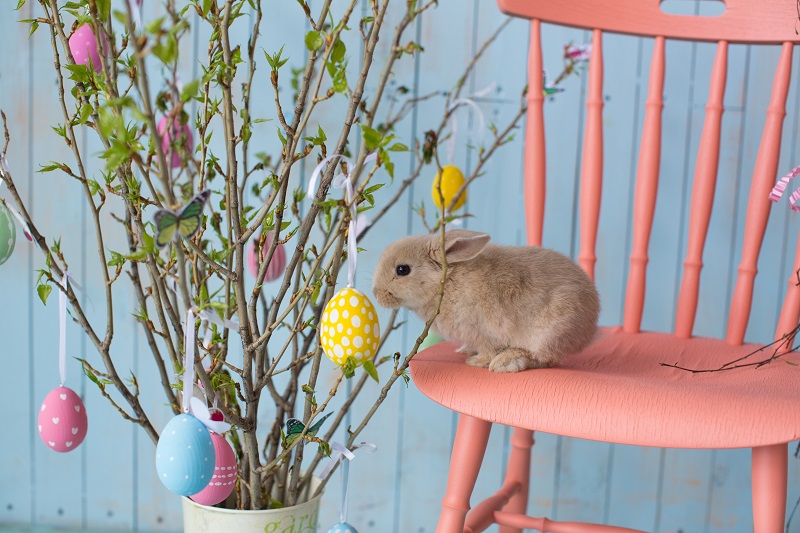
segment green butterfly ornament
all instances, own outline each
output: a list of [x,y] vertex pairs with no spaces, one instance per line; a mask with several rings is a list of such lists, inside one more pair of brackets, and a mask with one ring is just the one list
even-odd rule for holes
[[[287,448],[293,444],[302,433],[305,428],[305,424],[301,421],[295,418],[289,418],[286,423],[286,433],[284,439],[284,446]],[[316,422],[307,432],[305,436],[307,439],[315,437],[320,428],[324,422],[333,413],[329,413]]]
[[207,189],[197,194],[194,198],[179,211],[174,211],[166,208],[158,210],[153,217],[156,228],[156,245],[163,248],[174,239],[182,238],[187,239],[195,235],[200,228],[204,207],[210,196],[211,191]]

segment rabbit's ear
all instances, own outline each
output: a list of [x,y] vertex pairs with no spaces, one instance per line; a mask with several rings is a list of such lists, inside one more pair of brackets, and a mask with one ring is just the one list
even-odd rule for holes
[[[454,263],[471,260],[482,252],[490,240],[490,235],[472,231],[459,229],[446,232],[445,237],[445,252],[448,263]],[[439,262],[441,259],[441,255],[438,237],[433,237],[437,240],[432,255],[433,259]]]

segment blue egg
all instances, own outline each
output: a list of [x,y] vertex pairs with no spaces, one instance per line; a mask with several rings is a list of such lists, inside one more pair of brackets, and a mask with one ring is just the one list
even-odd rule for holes
[[161,433],[156,450],[156,467],[159,479],[170,491],[179,495],[188,496],[198,493],[207,486],[214,473],[216,460],[213,442],[207,429],[196,417],[186,414],[180,414],[171,419]]
[[344,522],[340,522],[331,527],[328,533],[358,533],[356,529],[352,526]]

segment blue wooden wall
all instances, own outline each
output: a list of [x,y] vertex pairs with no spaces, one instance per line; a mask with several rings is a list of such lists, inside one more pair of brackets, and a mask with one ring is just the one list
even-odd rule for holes
[[[57,314],[55,304],[44,307],[35,295],[34,282],[42,257],[21,239],[12,259],[0,267],[0,330],[5,347],[5,414],[1,453],[0,525],[23,524],[80,529],[127,530],[175,530],[181,527],[180,502],[155,479],[152,445],[142,432],[122,420],[70,362],[68,384],[83,394],[90,417],[90,433],[79,451],[63,455],[47,450],[36,435],[35,416],[43,396],[57,384]],[[750,532],[750,463],[748,450],[688,451],[618,446],[538,434],[533,460],[532,513],[557,519],[605,522],[664,533]],[[68,152],[49,127],[60,120],[49,36],[43,27],[29,40],[27,26],[14,21],[39,13],[32,1],[20,12],[11,12],[14,2],[3,0],[0,10],[0,106],[9,116],[13,138],[8,160],[39,226],[47,236],[61,236],[74,275],[87,290],[83,298],[91,315],[99,319],[102,297],[89,217],[78,184],[63,175],[35,173],[50,160],[69,160]],[[352,471],[351,521],[362,532],[433,532],[444,486],[457,417],[401,384],[391,392],[375,421],[362,436],[380,447],[379,453],[359,458]],[[777,53],[761,47],[731,46],[716,206],[711,223],[696,334],[722,335],[739,253],[745,204]],[[667,46],[666,108],[660,188],[654,229],[644,328],[665,331],[671,329],[686,240],[686,216],[696,147],[702,125],[713,46],[671,42]],[[598,248],[597,278],[603,301],[602,324],[620,323],[631,235],[619,231],[630,217],[638,141],[642,124],[652,40],[610,35],[605,37],[605,178]],[[451,86],[474,52],[505,18],[490,0],[445,0],[411,30],[426,52],[400,62],[392,84],[405,85],[417,96]],[[584,113],[585,78],[571,78],[565,92],[546,104],[548,185],[545,245],[576,257],[578,240],[574,213]],[[524,243],[522,193],[522,130],[514,141],[502,149],[470,191],[468,227],[490,232],[496,241],[509,244]],[[501,125],[514,115],[525,80],[528,24],[514,20],[468,81],[469,93],[496,83],[495,89],[480,102],[488,121]],[[791,266],[799,223],[784,206],[773,211],[757,284],[758,297],[747,339],[769,341]],[[153,379],[151,358],[131,316],[134,298],[122,289],[114,302],[118,323],[115,358],[139,376],[146,406],[159,429],[171,416]],[[385,243],[423,228],[409,207],[429,198],[430,175],[411,187],[387,222],[366,236],[358,284],[368,290],[372,269]],[[261,46],[275,52],[285,41],[293,66],[302,61],[305,24],[294,2],[270,1]],[[502,480],[509,429],[495,427],[474,497],[488,496]],[[798,163],[797,143],[800,69],[794,68],[780,170],[787,171]],[[552,76],[559,71],[562,44],[587,42],[587,32],[546,26],[543,30],[546,66]],[[433,98],[404,120],[399,131],[404,140],[419,139],[442,112],[443,100]],[[181,76],[185,81],[196,77],[207,32],[194,30],[182,51]],[[69,355],[100,362],[76,327],[69,327]],[[475,154],[467,150],[465,110],[455,162],[468,172],[475,164]],[[409,316],[392,349],[407,350],[422,324]],[[334,482],[324,498],[322,526],[335,522],[339,490]],[[800,460],[790,460],[789,509],[800,496]],[[357,422],[379,390],[371,385],[355,408],[352,419]],[[272,97],[256,97],[253,116],[272,116]],[[97,142],[87,134],[84,152],[97,172]],[[266,145],[275,146],[273,125],[256,131]],[[321,122],[334,125],[341,108],[328,106]],[[145,0],[145,19],[159,15],[157,2]],[[264,69],[256,95],[269,95]],[[398,159],[397,172],[401,179],[412,163]],[[335,378],[333,366],[327,365],[322,385]],[[378,201],[389,198],[396,183],[379,192]],[[379,55],[388,54],[388,39],[382,40]],[[123,236],[115,229],[109,248]],[[685,10],[707,9],[692,1]],[[790,530],[800,533],[800,518]],[[403,1],[390,15],[396,20]]]

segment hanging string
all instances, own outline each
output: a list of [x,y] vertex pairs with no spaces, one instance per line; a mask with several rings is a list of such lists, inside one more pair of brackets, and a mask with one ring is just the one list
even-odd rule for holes
[[67,293],[69,286],[69,274],[65,272],[61,280],[62,289],[59,293],[59,372],[62,388],[66,380],[66,322],[67,300]]
[[345,446],[338,442],[331,443],[331,460],[322,471],[320,475],[320,479],[325,479],[339,462],[342,462],[342,468],[340,471],[340,476],[342,484],[342,501],[340,511],[340,522],[343,523],[347,522],[347,518],[349,495],[349,463],[356,457],[354,452],[361,451],[372,453],[377,451],[377,447],[374,443],[363,442],[354,447],[352,451],[347,449]]
[[[340,159],[347,163],[350,170],[348,174],[340,173],[334,176],[332,183],[333,188],[345,189],[345,200],[350,208],[350,218],[348,226],[348,240],[347,244],[348,254],[348,282],[347,287],[353,287],[355,282],[355,276],[357,264],[357,208],[354,198],[354,190],[351,176],[355,166],[351,159],[341,154],[335,154],[325,158],[315,167],[309,180],[307,196],[310,200],[315,198],[317,186],[317,181],[325,166],[335,159]],[[377,159],[377,153],[372,153],[365,158],[364,165]]]
[[184,345],[185,353],[183,383],[183,400],[182,405],[184,413],[188,413],[190,409],[190,404],[194,383],[195,336],[195,316],[192,308],[187,310],[187,317],[186,324],[184,328]]
[[447,145],[447,152],[448,162],[452,164],[455,157],[457,132],[458,131],[457,108],[461,106],[471,106],[476,112],[478,117],[479,125],[478,130],[480,134],[478,142],[482,141],[483,133],[485,129],[485,118],[483,112],[474,99],[483,97],[490,93],[496,87],[496,83],[493,83],[481,90],[474,93],[468,97],[464,97],[454,100],[446,110],[449,115],[448,124],[450,131],[450,138]]

